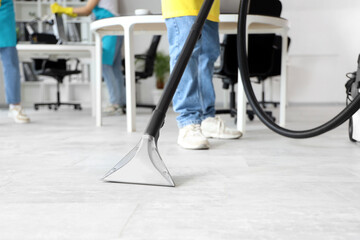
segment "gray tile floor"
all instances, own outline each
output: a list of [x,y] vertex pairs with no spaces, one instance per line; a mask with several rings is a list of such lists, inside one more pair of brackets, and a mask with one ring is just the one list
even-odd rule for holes
[[[159,150],[178,187],[173,188],[107,183],[101,182],[100,178],[124,156],[139,140],[150,116],[149,110],[139,110],[137,121],[138,132],[130,134],[126,132],[125,116],[105,117],[105,127],[96,128],[89,111],[78,112],[61,108],[59,112],[27,110],[33,121],[30,125],[17,125],[7,118],[5,110],[0,111],[0,239],[47,239],[120,239],[143,240],[222,240],[305,240],[337,240],[360,240],[360,145],[349,142],[345,124],[332,132],[316,138],[304,140],[294,140],[285,138],[272,133],[256,120],[248,124],[246,134],[242,139],[227,141],[211,140],[212,149],[203,151],[183,150],[176,145],[177,132],[174,113],[169,113],[159,141]],[[341,107],[327,106],[317,107],[291,107],[288,111],[288,126],[296,129],[309,128],[323,122],[335,114]],[[234,122],[227,116],[223,117],[231,126]]]

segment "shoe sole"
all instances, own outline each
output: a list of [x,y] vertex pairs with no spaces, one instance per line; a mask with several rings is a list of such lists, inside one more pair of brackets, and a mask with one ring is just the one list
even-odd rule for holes
[[179,142],[178,141],[178,145],[181,147],[185,149],[192,150],[204,150],[209,149],[209,145],[205,144],[203,144],[193,147],[195,146],[186,146],[186,145]]
[[28,123],[30,123],[30,120],[18,120],[14,119],[15,123],[23,124]]
[[120,110],[118,110],[111,112],[107,112],[103,111],[102,113],[106,116],[118,116],[125,115],[122,110],[118,109]]
[[203,131],[202,130],[202,134],[207,138],[223,139],[237,139],[241,137],[243,135],[241,134],[238,136],[222,135],[207,133]]
[[13,117],[12,114],[8,114],[9,119],[10,118],[13,118],[16,124],[17,123],[21,123],[19,124],[28,123],[30,122],[29,118],[28,120],[18,120],[18,119]]

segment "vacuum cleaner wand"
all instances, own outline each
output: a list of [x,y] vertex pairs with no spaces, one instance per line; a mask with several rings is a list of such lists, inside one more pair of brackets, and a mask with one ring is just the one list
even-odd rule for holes
[[160,128],[161,128],[166,115],[166,112],[175,93],[175,92],[187,65],[197,41],[201,34],[202,28],[209,13],[214,0],[206,0],[203,5],[191,29],[178,60],[175,65],[172,71],[168,82],[156,108],[145,132],[147,134],[155,137]]
[[162,160],[157,148],[157,142],[159,135],[160,128],[163,126],[167,110],[171,102],[197,41],[200,37],[203,26],[213,4],[214,0],[205,0],[193,25],[178,59],[171,73],[169,80],[161,97],[154,111],[143,136],[138,144],[106,174],[103,180],[113,182],[129,183],[150,185],[169,186],[174,187],[175,185],[168,170]]

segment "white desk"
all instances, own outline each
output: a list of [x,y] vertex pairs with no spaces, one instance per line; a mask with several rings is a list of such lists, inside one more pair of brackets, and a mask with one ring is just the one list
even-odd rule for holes
[[[135,122],[136,112],[135,84],[134,51],[133,40],[134,34],[162,34],[166,33],[166,28],[164,20],[161,15],[149,15],[145,16],[127,16],[104,19],[93,22],[90,27],[95,36],[96,54],[96,121],[97,126],[102,126],[101,107],[101,85],[102,71],[101,67],[102,57],[102,44],[101,40],[104,35],[124,35],[124,41],[126,65],[125,68],[126,75],[127,127],[128,132],[132,132],[136,130]],[[247,19],[247,25],[248,33],[258,34],[263,33],[273,33],[281,35],[283,39],[283,49],[287,49],[287,41],[288,23],[286,19],[253,15],[249,15]],[[286,63],[287,55],[286,51],[282,51],[281,84],[280,124],[284,127],[285,121],[286,93]],[[237,128],[244,133],[245,128],[246,104],[246,99],[241,81],[239,81],[238,88],[237,106],[238,112],[237,119]],[[220,33],[237,33],[237,22],[238,16],[235,14],[225,14],[220,16],[220,23],[219,25]]]
[[47,57],[51,55],[58,56],[64,58],[77,58],[90,59],[89,64],[90,62],[90,71],[91,87],[92,95],[91,93],[92,111],[92,115],[95,116],[95,100],[94,96],[95,90],[95,78],[94,80],[95,72],[95,48],[94,44],[82,44],[66,45],[44,44],[36,44],[20,43],[16,46],[18,51],[20,60],[28,58],[38,58],[36,57],[42,58],[45,56]]

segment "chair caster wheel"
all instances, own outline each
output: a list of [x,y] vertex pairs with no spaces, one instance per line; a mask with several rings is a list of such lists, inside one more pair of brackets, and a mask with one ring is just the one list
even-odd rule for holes
[[34,106],[34,108],[37,112],[39,110],[38,106]]
[[253,121],[254,119],[254,115],[252,114],[248,114],[248,117],[250,121]]
[[51,111],[52,107],[51,104],[50,106],[49,104],[48,109],[50,109]]

